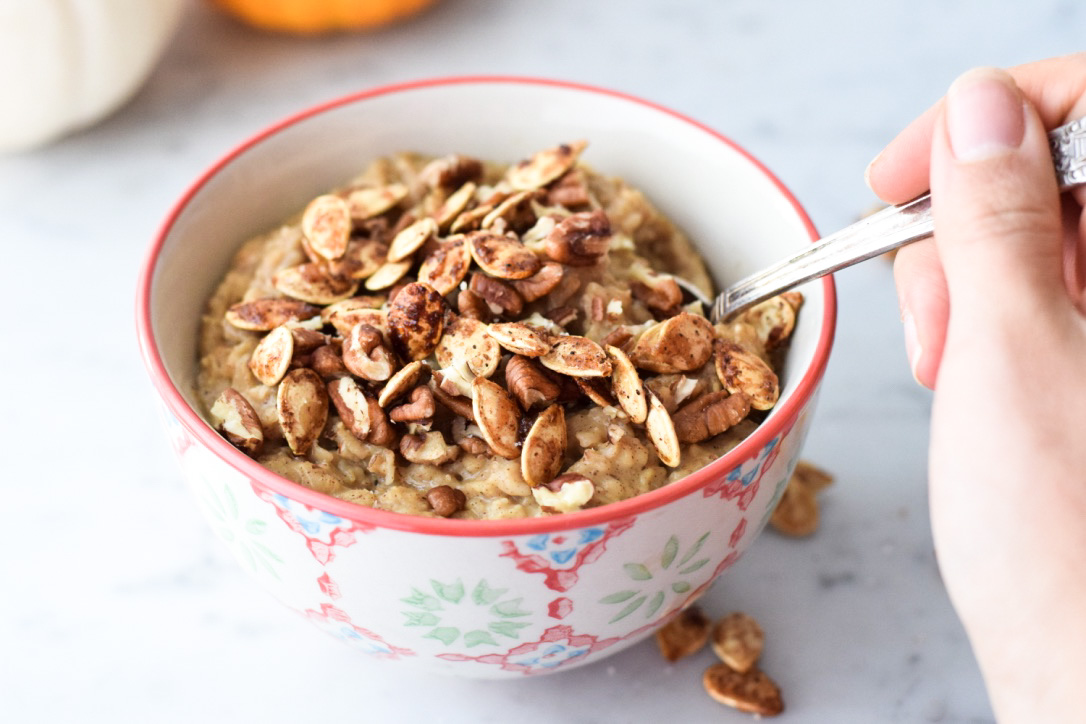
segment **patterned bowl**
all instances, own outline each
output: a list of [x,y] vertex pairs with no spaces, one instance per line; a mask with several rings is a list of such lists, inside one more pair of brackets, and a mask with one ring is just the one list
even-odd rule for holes
[[806,299],[783,372],[781,400],[757,431],[721,459],[680,481],[637,498],[576,513],[524,520],[474,521],[424,518],[380,511],[331,498],[277,476],[233,448],[205,420],[194,393],[197,329],[203,307],[241,241],[280,222],[316,194],[344,182],[378,155],[409,149],[440,155],[455,151],[484,158],[513,159],[569,139],[589,139],[586,162],[639,188],[698,244],[718,282],[733,279],[798,248],[816,236],[809,219],[781,184],[745,152],[712,130],[656,105],[610,91],[545,80],[485,77],[427,81],[381,88],[332,102],[287,119],[240,146],[198,179],[168,216],[145,261],[138,291],[137,325],[144,359],[160,400],[168,434],[190,488],[213,530],[229,546],[243,568],[286,605],[366,655],[470,677],[514,677],[564,670],[601,659],[642,639],[707,590],[760,533],[797,460],[830,351],[835,323],[834,287],[828,278],[803,287]]

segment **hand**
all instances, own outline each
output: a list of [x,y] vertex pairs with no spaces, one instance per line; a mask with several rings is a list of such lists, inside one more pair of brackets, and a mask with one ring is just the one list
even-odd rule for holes
[[935,389],[929,463],[932,525],[938,559],[950,596],[967,629],[1000,721],[1072,721],[1081,718],[1080,689],[1086,680],[1086,322],[1083,287],[1086,276],[1086,191],[1060,200],[1044,131],[1086,114],[1086,54],[1021,66],[1006,73],[992,69],[972,71],[955,81],[945,98],[906,128],[874,161],[868,171],[869,184],[882,199],[897,204],[931,188],[936,238],[901,249],[894,265],[912,370],[919,382]]

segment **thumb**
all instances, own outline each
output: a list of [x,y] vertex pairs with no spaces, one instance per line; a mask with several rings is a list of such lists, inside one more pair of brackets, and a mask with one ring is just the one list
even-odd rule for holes
[[936,122],[931,155],[931,183],[936,242],[947,280],[953,318],[972,323],[1012,322],[1050,314],[1066,296],[1062,278],[1062,226],[1059,196],[1045,128],[1008,73],[983,67],[969,72],[957,79],[948,91],[941,122]]

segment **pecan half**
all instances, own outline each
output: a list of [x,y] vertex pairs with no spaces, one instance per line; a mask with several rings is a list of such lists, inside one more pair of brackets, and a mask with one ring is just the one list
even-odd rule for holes
[[750,399],[742,393],[731,394],[723,390],[703,395],[681,407],[673,414],[672,419],[678,439],[681,443],[697,443],[712,437],[734,426],[747,417],[751,409]]
[[394,347],[406,360],[420,360],[432,354],[437,346],[444,329],[444,318],[446,309],[443,297],[431,287],[425,284],[415,282],[409,284],[400,291],[392,302],[388,314],[389,333]]
[[534,274],[526,278],[511,281],[513,287],[525,301],[532,302],[545,296],[555,289],[562,280],[565,272],[562,264],[552,261],[545,261]]
[[298,266],[285,268],[275,272],[272,278],[273,285],[277,290],[290,297],[316,305],[327,305],[353,296],[358,287],[358,281],[348,278],[333,276],[327,273],[321,265],[316,263],[306,263]]
[[327,387],[328,395],[341,420],[350,433],[360,440],[365,440],[370,433],[371,425],[369,400],[356,382],[349,377],[342,377],[328,383]]
[[532,276],[539,270],[541,263],[534,253],[517,240],[500,234],[486,231],[475,231],[467,234],[465,239],[472,257],[481,269],[492,277],[511,280],[524,279]]
[[529,485],[536,486],[543,485],[555,479],[562,467],[567,443],[565,418],[563,409],[560,405],[552,404],[541,413],[533,423],[523,441],[520,460],[522,476]]
[[557,400],[561,392],[561,388],[547,376],[546,372],[529,359],[519,355],[513,355],[506,364],[505,371],[506,386],[518,401],[523,409],[528,410],[538,407],[544,407],[551,404]]
[[371,325],[357,324],[350,331],[343,343],[342,357],[344,364],[351,373],[369,381],[383,381],[389,379],[395,371],[395,361],[391,353],[384,344],[380,331]]
[[483,172],[483,165],[480,160],[459,154],[452,154],[432,160],[419,172],[419,179],[433,188],[446,189],[451,189],[459,187],[467,182],[480,180]]
[[588,142],[577,141],[537,152],[530,158],[513,165],[507,170],[505,178],[514,190],[530,190],[542,187],[557,179],[573,167]]
[[430,239],[438,233],[438,224],[432,219],[427,217],[414,222],[398,232],[389,246],[387,256],[388,262],[399,262],[409,258]]
[[279,423],[286,441],[292,453],[297,456],[305,455],[321,433],[327,419],[329,401],[323,380],[314,371],[304,368],[298,368],[287,373],[278,387],[276,404]]
[[433,431],[422,434],[405,435],[400,441],[399,448],[404,458],[413,463],[431,465],[441,465],[457,459],[462,451],[457,445],[448,445],[441,432]]
[[711,622],[697,605],[691,605],[683,610],[674,618],[656,632],[655,637],[660,652],[667,661],[673,662],[698,652],[707,642],[711,626]]
[[714,700],[738,710],[763,716],[775,716],[780,714],[784,708],[779,688],[763,671],[755,670],[745,673],[736,672],[724,663],[717,663],[707,669],[703,676],[703,685],[707,692]]
[[641,335],[629,357],[638,368],[662,374],[690,371],[699,369],[712,357],[715,332],[710,322],[703,317],[686,312],[682,312],[651,327]]
[[311,249],[324,259],[331,260],[340,258],[346,251],[353,224],[350,209],[346,201],[338,196],[327,194],[316,197],[310,201],[303,213],[301,224],[302,231]]
[[479,427],[484,439],[494,452],[503,458],[515,459],[520,454],[517,447],[518,427],[521,414],[515,401],[503,388],[487,379],[479,377],[472,382],[472,406],[474,420]]
[[251,331],[269,331],[288,322],[297,322],[312,319],[320,314],[320,308],[299,300],[279,298],[262,298],[232,305],[224,315],[225,320],[236,328]]
[[598,262],[607,252],[610,246],[612,235],[610,220],[602,209],[589,212],[581,212],[573,214],[559,222],[544,240],[544,249],[548,257],[555,261],[572,266],[591,266]]
[[518,317],[523,310],[524,301],[513,287],[499,280],[480,273],[472,273],[469,289],[484,299],[491,310],[494,314],[509,317]]
[[463,237],[453,237],[443,242],[425,258],[420,267],[418,275],[418,281],[429,285],[443,296],[450,294],[465,278],[470,268],[472,259],[471,254]]
[[771,367],[756,354],[733,342],[726,340],[717,340],[715,364],[717,375],[724,388],[733,393],[742,393],[749,398],[751,407],[758,410],[769,410],[775,405],[779,397],[779,380]]
[[446,485],[440,485],[430,489],[425,496],[435,515],[442,517],[450,517],[464,508],[466,504],[466,496],[462,490]]
[[218,427],[229,442],[250,456],[256,456],[261,450],[264,440],[263,430],[260,419],[255,410],[246,398],[234,388],[226,388],[216,400],[210,410],[211,417],[218,423]]
[[258,380],[269,387],[278,384],[289,368],[294,352],[294,338],[290,328],[281,325],[268,333],[257,345],[251,354],[248,364],[249,369]]
[[735,612],[721,619],[713,626],[710,639],[712,649],[721,661],[737,672],[744,673],[752,669],[762,654],[765,639],[763,630],[754,618],[742,612]]
[[551,350],[538,359],[546,367],[556,372],[574,377],[604,377],[611,374],[612,368],[606,352],[596,343],[588,338],[574,335],[568,335],[554,338]]

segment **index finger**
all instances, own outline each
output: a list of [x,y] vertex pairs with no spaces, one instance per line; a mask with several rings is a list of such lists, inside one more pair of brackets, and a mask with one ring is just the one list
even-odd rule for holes
[[[893,139],[868,167],[866,174],[868,184],[878,197],[889,203],[903,203],[929,190],[930,154],[933,128],[943,102],[942,98],[906,127],[898,136]],[[1024,94],[1035,107],[1046,128],[1051,129],[1086,114],[1086,52],[1016,66],[1008,71]]]

